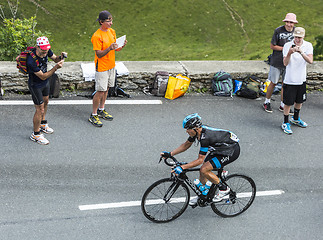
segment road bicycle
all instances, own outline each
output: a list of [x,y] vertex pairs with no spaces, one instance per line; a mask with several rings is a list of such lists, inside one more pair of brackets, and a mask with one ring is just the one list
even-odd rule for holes
[[[218,215],[222,217],[234,217],[246,211],[254,201],[256,193],[256,185],[252,178],[241,174],[233,174],[226,176],[223,171],[223,168],[215,170],[221,182],[230,188],[230,192],[220,202],[213,202],[213,199],[218,190],[217,185],[213,184],[205,197],[187,175],[188,172],[195,172],[200,170],[200,168],[185,169],[181,174],[177,175],[173,172],[169,178],[161,179],[152,184],[145,192],[142,198],[141,205],[142,211],[146,218],[156,223],[163,223],[171,221],[182,215],[189,205],[190,197],[190,188],[198,197],[197,205],[191,207],[195,208],[197,206],[202,207],[211,206],[212,210]],[[160,157],[159,164],[164,159],[165,164],[174,167],[187,163],[179,162],[173,156],[169,158]]]

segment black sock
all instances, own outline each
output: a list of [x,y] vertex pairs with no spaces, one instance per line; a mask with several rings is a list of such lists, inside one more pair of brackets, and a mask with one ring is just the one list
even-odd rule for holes
[[298,120],[299,119],[299,115],[300,109],[298,109],[294,108],[294,117],[293,115],[294,120]]
[[41,124],[47,124],[47,120],[43,120],[42,119]]
[[284,115],[284,123],[289,123],[289,115]]
[[40,135],[40,131],[36,132],[34,130],[34,135]]

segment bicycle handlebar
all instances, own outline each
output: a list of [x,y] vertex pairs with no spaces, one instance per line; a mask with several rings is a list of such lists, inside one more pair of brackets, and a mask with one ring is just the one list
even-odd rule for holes
[[176,158],[172,156],[168,158],[166,158],[162,156],[161,156],[158,163],[160,163],[164,158],[164,163],[169,166],[181,165],[188,164],[185,162],[181,162],[177,161],[177,159]]

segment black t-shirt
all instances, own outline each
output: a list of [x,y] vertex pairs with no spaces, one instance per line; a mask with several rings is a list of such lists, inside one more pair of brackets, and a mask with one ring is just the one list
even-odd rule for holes
[[47,70],[48,57],[52,57],[53,55],[53,53],[50,48],[47,55],[46,56],[42,58],[36,55],[36,49],[34,49],[33,52],[36,56],[39,62],[39,66],[37,66],[36,62],[32,56],[28,55],[27,60],[27,66],[29,77],[28,83],[33,87],[39,88],[43,87],[47,84],[48,80],[49,79],[43,80],[42,80],[33,73],[41,71],[44,73],[48,71]]
[[[203,125],[200,140],[200,149],[199,154],[204,155],[208,154],[207,153],[207,152],[211,152],[215,154],[227,156],[232,156],[232,155],[234,151],[234,147],[238,144],[239,140],[237,136],[232,132],[227,130],[218,129],[206,126]],[[188,141],[192,142],[196,139],[189,136]]]
[[[287,31],[284,25],[275,29],[271,42],[271,44],[283,47],[286,42],[288,42],[292,41],[294,37],[293,36],[294,29],[290,32]],[[279,51],[273,50],[273,53],[271,58],[270,65],[271,65],[277,68],[282,68],[284,69],[285,67],[283,63],[283,56],[282,51]]]

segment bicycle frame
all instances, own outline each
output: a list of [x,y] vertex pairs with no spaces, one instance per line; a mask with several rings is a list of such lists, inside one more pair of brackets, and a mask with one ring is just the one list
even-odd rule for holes
[[202,193],[191,180],[187,177],[186,172],[191,172],[198,171],[201,169],[197,168],[192,168],[194,169],[190,169],[184,170],[186,171],[175,177],[180,181],[184,181],[193,191],[194,192],[199,196],[203,195],[202,194]]
[[[188,177],[186,174],[188,172],[193,172],[198,171],[201,169],[199,168],[193,168],[191,169],[186,169],[184,172],[177,176],[173,175],[180,181],[184,181],[193,191],[196,195],[200,197],[205,199],[210,196],[212,196],[216,187],[213,183],[208,194],[207,195],[203,195],[201,191],[196,186]],[[218,170],[222,172],[222,169],[220,169]]]
[[[172,189],[173,193],[176,191],[181,181],[183,182],[190,187],[195,194],[199,197],[201,202],[200,206],[205,205],[205,203],[210,202],[214,196],[216,188],[216,184],[212,184],[210,189],[207,195],[203,195],[201,191],[196,186],[188,177],[185,173],[190,172],[200,171],[200,168],[190,168],[192,169],[187,169],[182,172],[181,174],[177,175],[176,176],[173,172],[171,176],[177,180],[173,183],[176,184],[174,189],[174,185],[170,186],[165,195],[164,200],[164,201],[168,201],[166,200],[167,198],[166,197]],[[225,184],[225,182],[221,175],[223,170],[222,168],[220,169],[216,169],[218,178]],[[176,163],[178,164],[182,164],[184,163],[180,163],[173,157],[170,158]],[[174,164],[167,163],[167,159],[164,159],[165,163],[170,166],[174,166]],[[170,199],[173,194],[169,196],[169,200]],[[161,162],[162,158],[160,158],[159,162]]]

